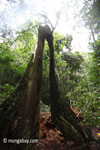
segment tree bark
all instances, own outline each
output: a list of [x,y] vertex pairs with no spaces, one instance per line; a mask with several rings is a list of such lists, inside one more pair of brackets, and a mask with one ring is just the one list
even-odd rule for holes
[[[46,39],[47,39],[49,45],[50,53],[50,87],[51,105],[51,112],[52,118],[55,124],[61,132],[65,138],[65,139],[69,141],[70,140],[74,142],[79,145],[86,143],[92,139],[92,138],[88,131],[87,131],[82,127],[80,125],[73,111],[71,110],[70,105],[68,101],[60,91],[58,86],[55,74],[54,54],[53,41],[53,36],[51,31],[51,34],[48,35]],[[48,30],[50,30],[49,28]]]
[[[37,48],[36,53],[34,64],[34,68],[33,79],[32,88],[30,96],[31,102],[30,100],[29,106],[29,110],[31,110],[29,114],[29,118],[30,132],[30,139],[39,139],[39,122],[40,106],[40,90],[41,86],[42,74],[42,58],[44,45],[45,35],[44,29],[41,25],[39,28],[38,37],[39,35],[38,40],[38,44]],[[33,149],[33,144],[34,143],[30,144],[29,148],[30,150]],[[34,150],[36,145],[37,144],[34,144]]]
[[26,145],[18,144],[14,144],[4,143],[3,140],[5,137],[8,141],[8,139],[15,139],[28,138],[29,127],[28,122],[28,116],[27,111],[28,113],[27,107],[29,99],[28,95],[30,91],[31,87],[32,78],[31,77],[31,73],[33,73],[33,54],[32,56],[29,63],[25,73],[23,77],[15,89],[13,93],[12,92],[10,96],[6,97],[8,98],[0,105],[0,141],[1,145],[0,145],[2,150],[10,150],[19,149],[19,150],[24,148],[25,150]]

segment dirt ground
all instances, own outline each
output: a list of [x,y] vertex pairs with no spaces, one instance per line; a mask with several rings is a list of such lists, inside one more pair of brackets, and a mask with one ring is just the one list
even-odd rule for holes
[[[51,119],[51,114],[49,113],[45,113],[41,112],[40,115],[40,140],[35,149],[38,150],[100,150],[100,144],[95,142],[91,142],[88,146],[87,148],[85,145],[79,146],[75,145],[75,143],[67,141],[67,143],[64,139],[60,131],[56,128]],[[92,135],[97,137],[100,138],[100,130],[99,130],[95,128],[88,127],[91,131]],[[76,111],[75,113],[77,113]]]

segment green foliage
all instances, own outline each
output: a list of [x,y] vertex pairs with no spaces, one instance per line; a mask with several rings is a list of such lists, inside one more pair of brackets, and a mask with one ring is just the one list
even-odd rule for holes
[[78,110],[81,114],[82,113],[84,121],[83,119],[83,121],[89,125],[93,126],[100,127],[100,119],[99,117],[100,109],[99,105],[100,107],[100,96],[99,92],[100,88],[97,89],[96,87],[93,87],[93,85],[89,85],[89,88],[88,85],[88,81],[85,79],[87,78],[83,79],[83,82],[82,80],[75,90],[73,96],[75,99],[74,103],[73,101],[73,106],[78,108]]
[[0,85],[0,105],[6,97],[14,90],[14,86],[13,86],[9,84],[4,84],[6,85],[1,86],[3,85]]
[[89,60],[90,63],[89,68],[90,79],[95,85],[99,86],[100,82],[100,36],[98,36],[98,38],[95,42],[91,43],[90,42],[91,48],[92,50],[93,48],[93,52],[90,53]]
[[[31,55],[31,53],[35,51],[36,40],[37,34],[36,29],[33,30],[33,26],[34,24],[30,23],[32,24],[29,24],[25,25],[24,29],[16,34],[17,37],[14,39],[13,40],[9,39],[1,42],[0,45],[0,84],[1,90],[0,101],[6,97],[10,92],[10,87],[14,87],[14,89],[21,78],[22,78],[23,74],[24,73],[28,63],[29,59]],[[7,90],[5,85],[9,85],[9,90]]]
[[46,105],[41,101],[40,102],[40,110],[44,112],[50,112],[50,107]]
[[73,39],[71,35],[67,35],[65,36],[58,34],[60,33],[55,33],[54,36],[54,40],[55,38],[54,43],[55,51],[59,52],[58,53],[62,51],[64,46],[65,46],[66,49],[70,51],[72,49],[71,44]]
[[84,0],[84,5],[81,11],[83,20],[84,20],[86,26],[90,29],[95,31],[95,33],[99,33],[100,31],[100,20],[99,22],[100,18],[100,1],[98,0]]
[[[84,5],[82,9],[82,17],[85,23],[86,27],[88,27],[92,32],[93,38],[95,42],[90,43],[90,48],[93,51],[88,54],[88,59],[86,59],[83,70],[85,70],[85,75],[84,73],[83,78],[77,88],[75,89],[77,94],[76,98],[77,100],[74,104],[79,107],[79,111],[80,110],[83,112],[84,116],[84,121],[91,125],[93,125],[99,127],[100,127],[100,118],[99,116],[100,112],[99,108],[100,102],[100,93],[99,95],[100,87],[100,34],[99,36],[100,30],[100,1],[98,0],[84,0]],[[94,35],[94,33],[97,34],[97,40],[95,40]]]
[[[96,73],[98,72],[97,70],[99,69],[97,63],[97,59],[95,57],[95,52],[90,52],[92,53],[89,53],[87,58],[85,58],[85,60],[82,66],[82,71],[80,75],[81,75],[80,81],[77,86],[78,87],[75,87],[73,95],[73,100],[74,98],[73,105],[76,107],[78,107],[80,113],[81,112],[83,114],[84,122],[92,126],[100,127],[100,120],[99,116],[100,110],[99,106],[100,104],[100,93],[99,95],[100,87],[100,81],[99,74]],[[92,44],[93,45],[96,43]]]

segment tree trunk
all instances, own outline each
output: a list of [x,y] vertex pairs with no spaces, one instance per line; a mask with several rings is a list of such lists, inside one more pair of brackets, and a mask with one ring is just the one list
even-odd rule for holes
[[[41,86],[42,74],[42,59],[44,44],[45,37],[44,34],[44,28],[40,26],[39,29],[38,36],[39,36],[38,40],[38,44],[37,48],[36,53],[34,64],[34,69],[33,78],[32,89],[30,94],[30,98],[31,100],[29,104],[29,110],[31,110],[29,114],[29,118],[30,132],[30,139],[39,139],[39,123],[40,125],[39,121],[40,107],[40,90]],[[34,150],[36,145],[36,144],[33,145],[33,142],[31,145],[30,143],[29,150],[33,149],[33,147],[34,145]]]
[[[47,39],[49,45],[50,51],[50,87],[51,105],[51,112],[52,118],[55,124],[61,132],[65,138],[66,140],[70,140],[78,144],[79,145],[86,143],[92,138],[88,132],[83,128],[82,128],[78,122],[78,121],[73,111],[71,110],[69,102],[65,98],[63,94],[61,93],[57,84],[56,75],[55,77],[54,60],[54,55],[53,40],[53,36],[51,31],[51,34],[48,35],[46,39]],[[48,30],[50,30],[49,28]]]
[[[32,75],[31,75],[33,72],[33,54],[32,56],[29,63],[25,73],[23,77],[15,89],[13,93],[8,97],[7,98],[0,106],[0,135],[1,149],[4,150],[11,150],[20,148],[19,149],[19,150],[24,148],[23,147],[21,144],[10,144],[7,142],[2,140],[5,138],[8,140],[11,139],[15,139],[28,138],[29,127],[28,122],[28,116],[27,112],[28,112],[27,108],[29,101],[28,93],[29,93],[31,89]],[[25,144],[24,146],[26,146]]]
[[38,43],[34,64],[33,61],[33,54],[26,71],[22,79],[18,85],[15,90],[0,106],[0,118],[1,116],[0,125],[0,133],[1,149],[4,150],[26,150],[27,148],[30,150],[35,148],[34,145],[36,144],[32,143],[28,144],[9,144],[9,141],[7,141],[6,145],[3,141],[4,138],[7,138],[7,140],[12,139],[21,139],[25,140],[25,139],[29,140],[32,139],[34,143],[34,141],[35,139],[39,139],[39,123],[40,103],[40,99],[39,101],[41,84],[42,74],[42,58],[44,43],[45,36],[44,27],[41,27],[40,25],[38,32]]

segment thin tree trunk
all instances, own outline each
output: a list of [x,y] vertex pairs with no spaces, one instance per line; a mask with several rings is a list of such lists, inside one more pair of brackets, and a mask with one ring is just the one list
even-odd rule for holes
[[95,35],[93,29],[91,27],[91,31],[92,37],[94,42],[96,42]]

